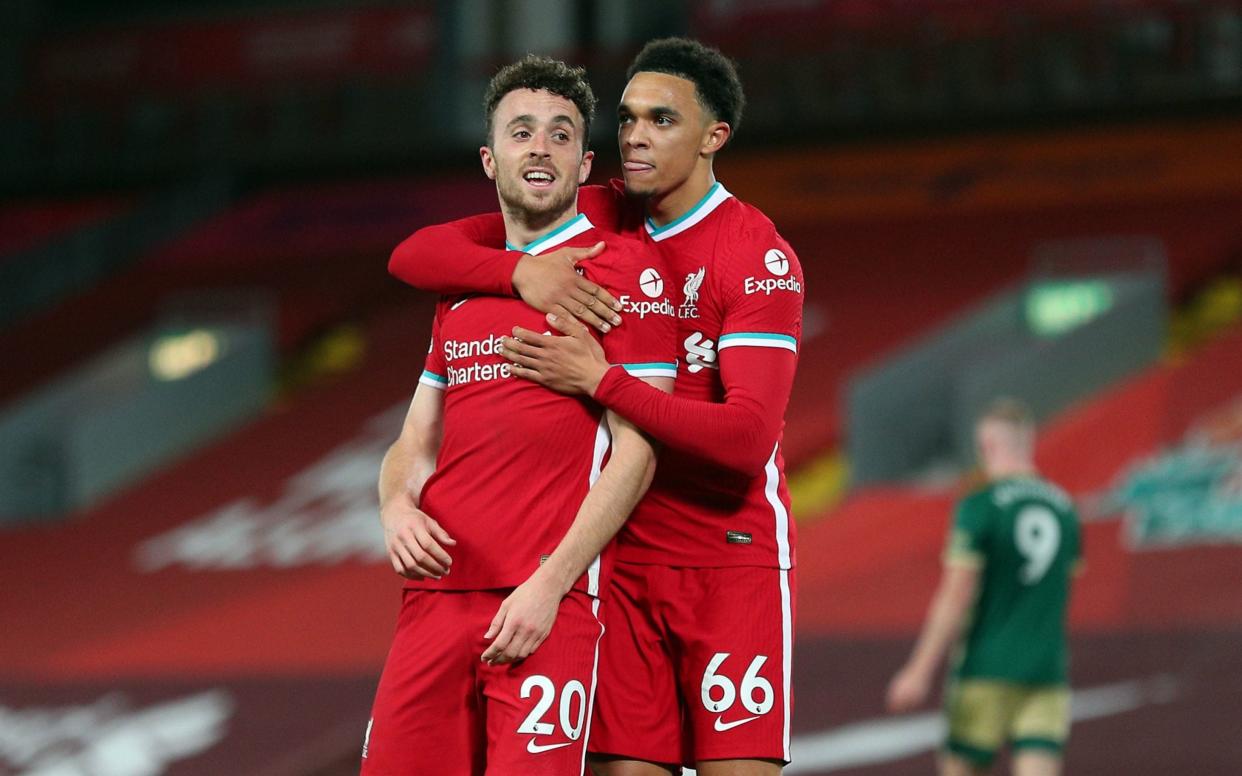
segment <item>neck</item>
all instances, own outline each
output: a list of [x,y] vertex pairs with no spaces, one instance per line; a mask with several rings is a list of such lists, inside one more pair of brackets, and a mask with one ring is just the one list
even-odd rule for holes
[[506,233],[506,240],[509,244],[520,248],[527,245],[542,236],[565,224],[577,216],[576,201],[562,212],[555,214],[533,214],[523,209],[504,206],[502,210]]
[[663,226],[681,217],[705,197],[710,189],[716,182],[710,158],[700,160],[691,176],[678,187],[661,195],[653,195],[647,199],[646,206],[647,214],[657,226]]
[[987,468],[987,475],[989,479],[996,480],[1014,477],[1029,476],[1035,475],[1037,471],[1034,465],[1030,460],[1020,459],[1002,460],[992,462]]

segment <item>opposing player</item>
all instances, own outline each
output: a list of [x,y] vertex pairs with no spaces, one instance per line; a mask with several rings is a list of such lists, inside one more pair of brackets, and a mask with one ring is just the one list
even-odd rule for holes
[[[573,282],[568,266],[585,252],[569,252],[547,260],[510,256],[508,265],[475,245],[497,229],[497,218],[484,216],[421,230],[396,249],[390,271],[415,286],[440,290],[469,286],[518,294],[559,311],[554,325],[572,336],[552,337],[526,326],[505,342],[515,373],[567,392],[586,393],[666,444],[652,487],[618,537],[618,568],[606,597],[610,632],[601,647],[600,695],[591,745],[596,773],[618,775],[678,773],[681,764],[693,764],[703,776],[777,773],[789,759],[794,538],[779,444],[796,365],[804,284],[798,258],[763,214],[732,196],[714,177],[713,160],[738,127],[744,100],[735,68],[720,52],[684,38],[649,43],[634,60],[618,111],[625,186],[583,189],[582,205],[660,250],[676,278],[681,362],[673,397],[629,379],[565,312],[603,328],[616,324],[598,289]],[[632,323],[634,297],[620,296],[624,321],[603,342]]]
[[[608,564],[599,555],[651,481],[653,446],[634,426],[592,402],[560,395],[512,376],[510,365],[499,356],[501,336],[515,324],[540,327],[543,315],[513,297],[477,295],[443,299],[437,307],[430,351],[400,437],[386,455],[380,477],[381,519],[393,569],[408,578],[396,633],[378,689],[363,751],[362,774],[463,776],[583,773],[593,703],[599,638],[598,595],[607,582]],[[670,391],[675,373],[675,327],[670,300],[652,291],[662,278],[659,263],[642,244],[599,232],[576,208],[576,191],[589,172],[592,156],[585,148],[595,100],[581,70],[544,58],[528,57],[496,74],[487,94],[488,144],[479,150],[486,174],[496,181],[508,244],[533,255],[558,246],[608,242],[608,254],[588,270],[595,280],[651,303],[604,343],[609,356],[633,373]]]
[[946,552],[944,573],[921,634],[908,662],[890,682],[887,701],[891,711],[908,711],[924,702],[937,669],[954,641],[960,642],[946,696],[948,738],[939,763],[943,776],[968,776],[986,773],[998,751],[1008,742],[1013,748],[1013,772],[1018,776],[1056,776],[1070,723],[1065,621],[1072,574],[1080,556],[1080,530],[1074,507],[1063,490],[1039,477],[1033,464],[1034,422],[1028,409],[1013,400],[998,400],[982,415],[975,428],[978,453],[988,484],[965,497],[958,506]]

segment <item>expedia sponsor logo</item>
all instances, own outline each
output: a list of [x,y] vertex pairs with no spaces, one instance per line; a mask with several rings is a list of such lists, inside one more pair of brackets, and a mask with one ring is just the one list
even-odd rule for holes
[[745,279],[744,288],[745,294],[750,295],[761,293],[765,295],[770,295],[775,291],[789,291],[795,293],[802,293],[802,286],[796,277],[767,278],[759,279],[749,277]]
[[752,544],[752,533],[729,530],[726,533],[726,542],[730,544],[743,544],[747,545]]
[[766,252],[764,259],[765,266],[773,275],[782,276],[786,274],[789,270],[789,264],[787,256],[780,250],[774,248]]
[[628,295],[622,295],[619,300],[623,307],[622,312],[636,315],[641,319],[649,315],[660,315],[675,316],[677,311],[667,297],[662,298],[657,301],[636,300]]
[[640,276],[639,281],[640,287],[644,294],[651,298],[657,298],[663,293],[664,287],[663,279],[657,270],[649,267],[643,270]]

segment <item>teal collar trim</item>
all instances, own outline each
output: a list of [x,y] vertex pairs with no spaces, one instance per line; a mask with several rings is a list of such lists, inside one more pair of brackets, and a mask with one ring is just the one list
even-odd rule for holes
[[659,241],[680,233],[692,227],[712,213],[720,204],[732,196],[723,186],[720,182],[715,182],[703,198],[685,213],[673,221],[663,226],[657,226],[649,216],[646,220],[646,231],[654,240]]
[[585,213],[579,213],[576,217],[532,241],[523,247],[516,246],[506,241],[505,245],[508,250],[518,251],[532,255],[537,255],[542,252],[558,246],[593,227]]

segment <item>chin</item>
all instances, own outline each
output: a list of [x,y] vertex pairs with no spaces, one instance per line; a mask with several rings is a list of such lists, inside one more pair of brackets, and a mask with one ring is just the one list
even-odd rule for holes
[[641,198],[647,198],[652,196],[657,193],[657,189],[650,184],[632,184],[628,179],[625,183],[625,192],[627,196]]

